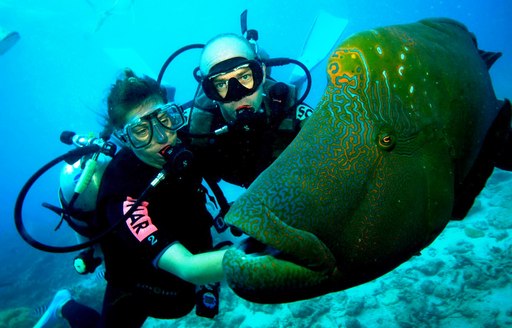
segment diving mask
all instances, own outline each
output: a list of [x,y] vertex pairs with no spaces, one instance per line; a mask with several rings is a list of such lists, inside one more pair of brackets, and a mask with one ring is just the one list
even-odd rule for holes
[[158,133],[163,136],[168,131],[175,132],[185,125],[186,121],[181,107],[173,103],[168,103],[143,116],[135,118],[123,127],[124,128],[115,134],[124,142],[130,142],[133,147],[137,149],[148,146],[152,141],[154,133]]
[[236,57],[222,62],[213,66],[208,75],[202,81],[203,90],[207,97],[213,100],[225,103],[239,100],[254,93],[262,83],[263,79],[263,70],[262,65],[259,61],[246,59],[241,57]]

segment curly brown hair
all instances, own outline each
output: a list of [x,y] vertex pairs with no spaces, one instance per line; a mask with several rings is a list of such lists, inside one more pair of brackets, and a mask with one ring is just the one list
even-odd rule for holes
[[167,95],[166,90],[157,83],[157,81],[147,76],[138,77],[130,68],[124,70],[123,77],[116,80],[110,90],[107,100],[107,113],[105,117],[104,129],[101,136],[107,140],[115,130],[123,127],[126,122],[125,120],[126,114],[135,108],[148,103],[164,101],[162,102],[167,103]]

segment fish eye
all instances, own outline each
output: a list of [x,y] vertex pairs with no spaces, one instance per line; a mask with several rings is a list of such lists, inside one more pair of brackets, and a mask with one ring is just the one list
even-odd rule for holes
[[381,133],[378,138],[378,144],[382,149],[389,150],[393,149],[395,145],[395,140],[394,136],[389,133]]

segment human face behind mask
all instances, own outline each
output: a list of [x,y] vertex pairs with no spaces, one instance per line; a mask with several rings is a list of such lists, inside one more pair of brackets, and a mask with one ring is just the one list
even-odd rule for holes
[[[201,55],[200,64],[200,70],[203,77],[203,82],[209,85],[202,85],[206,95],[211,99],[217,102],[224,118],[228,123],[232,123],[236,118],[236,113],[245,109],[252,109],[256,110],[260,109],[263,99],[263,85],[265,81],[265,69],[264,65],[260,63],[252,46],[245,38],[239,35],[231,34],[224,34],[211,39],[205,46]],[[244,74],[246,68],[250,68],[254,85],[245,85]],[[229,88],[224,92],[215,86],[212,81],[222,79],[217,86],[222,87],[222,82],[228,82],[224,85]],[[243,66],[248,63],[247,67]],[[231,82],[228,81],[233,78]]]
[[170,104],[164,105],[161,103],[150,103],[141,105],[128,112],[125,118],[126,123],[120,135],[125,143],[141,161],[153,167],[161,169],[166,161],[160,152],[163,148],[175,146],[178,141],[176,131],[183,125],[184,120],[182,115],[175,106]]
[[263,66],[257,62],[244,60],[242,64],[214,74],[210,76],[204,81],[203,86],[206,93],[218,100],[218,104],[224,119],[228,122],[233,122],[236,118],[237,113],[242,110],[258,110],[261,106],[263,99],[263,84],[265,76]]
[[255,92],[250,95],[243,98],[237,101],[221,103],[219,101],[218,105],[221,111],[223,118],[229,123],[233,123],[236,119],[237,113],[243,110],[257,110],[261,107],[263,100],[263,86],[260,86]]

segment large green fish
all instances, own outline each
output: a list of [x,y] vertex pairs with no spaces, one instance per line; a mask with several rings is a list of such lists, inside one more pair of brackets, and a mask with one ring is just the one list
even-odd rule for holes
[[247,191],[232,207],[225,219],[252,237],[243,247],[228,250],[223,262],[229,286],[240,296],[253,302],[272,303],[295,301],[345,289],[374,279],[390,271],[417,254],[438,236],[450,219],[464,217],[495,165],[510,169],[510,155],[500,149],[508,142],[510,123],[510,103],[497,100],[487,71],[499,55],[478,50],[475,37],[460,23],[447,19],[428,19],[417,23],[379,28],[354,35],[343,42],[330,57],[328,64],[328,85],[320,103],[298,136],[274,163],[260,175]]

